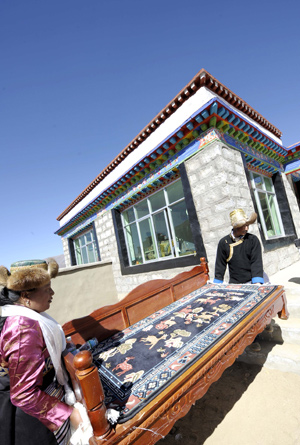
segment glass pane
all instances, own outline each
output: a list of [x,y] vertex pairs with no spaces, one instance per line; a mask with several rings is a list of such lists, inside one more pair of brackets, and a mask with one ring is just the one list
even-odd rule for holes
[[89,233],[88,231],[85,235],[86,243],[88,243],[92,241],[92,232],[90,231]]
[[169,203],[175,202],[176,201],[184,197],[182,185],[181,181],[180,180],[178,181],[166,188],[168,195]]
[[172,255],[170,242],[169,240],[166,222],[165,217],[165,211],[164,211],[157,214],[153,215],[153,220],[158,247],[159,252],[158,252],[160,257],[165,257],[171,255]]
[[76,264],[82,264],[81,250],[80,247],[79,243],[79,239],[75,239],[74,242],[74,247],[76,258]]
[[91,243],[87,245],[88,262],[90,262],[88,263],[94,262],[96,261],[94,249],[94,245]]
[[148,204],[147,202],[147,198],[136,205],[135,207],[137,214],[137,218],[141,218],[149,214]]
[[85,245],[84,238],[84,236],[81,236],[76,239],[78,240],[80,247],[81,245],[81,247]]
[[195,247],[190,226],[187,212],[186,208],[185,201],[181,201],[171,207],[171,213],[172,221],[175,233],[177,250],[180,257],[181,256],[194,253]]
[[124,223],[127,224],[134,221],[135,217],[134,216],[134,211],[132,206],[131,208],[127,210],[122,213],[124,219]]
[[259,198],[261,205],[263,216],[265,222],[267,233],[269,237],[274,236],[275,236],[275,231],[273,225],[271,215],[268,206],[266,196],[266,194],[262,193],[258,193]]
[[157,258],[157,254],[155,246],[153,234],[150,222],[150,218],[147,219],[142,221],[139,224],[141,235],[145,259],[146,261],[155,259]]
[[82,256],[82,260],[83,264],[87,264],[89,262],[88,259],[87,252],[86,248],[82,248],[84,249],[81,249]]
[[273,192],[273,186],[271,178],[267,177],[264,177],[265,186],[267,191],[269,192]]
[[99,255],[97,247],[96,241],[93,241],[93,249],[95,260],[96,261],[100,261]]
[[76,265],[81,265],[82,263],[81,252],[76,252]]
[[255,183],[255,187],[258,188],[263,189],[262,177],[261,176],[254,173],[253,174],[254,181]]
[[96,261],[100,261],[101,260],[100,255],[100,253],[97,248],[97,244],[95,240],[94,243],[94,247],[95,259]]
[[276,235],[281,235],[281,231],[278,217],[277,210],[275,204],[275,198],[273,195],[269,195],[268,197],[270,210],[271,212],[273,223],[275,229]]
[[149,198],[149,199],[151,203],[152,210],[153,212],[158,210],[166,206],[165,197],[164,192],[162,191],[159,192],[150,197]]
[[125,228],[125,231],[127,242],[129,253],[132,265],[142,264],[143,262],[138,234],[136,224],[133,224]]

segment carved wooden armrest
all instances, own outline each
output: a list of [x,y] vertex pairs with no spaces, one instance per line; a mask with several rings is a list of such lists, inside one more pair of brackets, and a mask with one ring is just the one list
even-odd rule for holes
[[106,417],[106,408],[104,402],[104,393],[103,389],[96,366],[93,364],[91,351],[79,351],[74,358],[73,364],[76,371],[75,373],[78,381],[79,382],[82,395],[82,399],[85,406],[94,431],[94,436],[99,437],[106,436],[111,431],[111,426]]

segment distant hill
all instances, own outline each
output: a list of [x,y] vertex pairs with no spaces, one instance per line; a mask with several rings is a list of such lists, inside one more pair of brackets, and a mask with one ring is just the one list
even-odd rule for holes
[[60,269],[65,268],[66,266],[65,261],[64,254],[62,254],[60,255],[54,256],[46,258],[45,260],[47,261],[51,258],[55,259],[58,264]]

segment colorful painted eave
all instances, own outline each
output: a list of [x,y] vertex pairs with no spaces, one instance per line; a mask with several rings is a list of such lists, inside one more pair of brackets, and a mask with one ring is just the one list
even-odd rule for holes
[[194,77],[165,108],[158,113],[154,118],[122,151],[86,188],[57,218],[58,222],[66,215],[81,201],[107,176],[133,151],[138,148],[140,144],[148,138],[148,137],[192,96],[202,87],[205,87],[222,98],[228,103],[243,113],[264,128],[270,132],[276,137],[281,138],[282,134],[277,128],[268,121],[260,114],[234,93],[205,70],[201,69]]
[[300,150],[300,141],[286,148],[291,152],[294,152],[298,150]]
[[[251,170],[270,175],[279,170],[283,171],[283,164],[288,151],[272,139],[264,134],[254,125],[250,125],[248,121],[241,119],[231,107],[220,99],[213,99],[195,113],[158,146],[153,149],[146,157],[137,161],[135,165],[107,189],[59,229],[56,233],[62,236],[69,232],[96,213],[111,206],[119,197],[123,197],[138,183],[164,165],[187,148],[194,141],[199,139],[210,129],[216,129],[217,133],[223,135],[223,141],[228,144],[243,151],[246,157],[247,166]],[[143,194],[150,191],[146,187],[143,193],[139,192],[135,199],[140,199]]]
[[292,145],[286,148],[286,149],[288,152],[287,156],[285,157],[285,161],[286,163],[290,163],[290,162],[300,158],[300,142],[297,143]]

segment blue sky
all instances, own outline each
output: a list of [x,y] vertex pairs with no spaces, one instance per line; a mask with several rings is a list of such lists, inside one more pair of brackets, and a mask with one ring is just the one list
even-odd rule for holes
[[212,2],[165,0],[146,2],[135,0],[41,0],[0,0],[0,37],[1,59],[0,82],[0,148],[1,219],[0,226],[1,248],[0,263],[8,267],[13,261],[32,258],[43,258],[62,253],[61,239],[53,233],[59,228],[57,217],[100,172],[137,134],[191,79],[203,67],[246,101],[283,132],[283,143],[286,147],[300,140],[299,118],[300,90],[299,74],[300,70],[299,1],[265,2],[254,0],[250,2],[232,1],[227,3],[219,0]]

